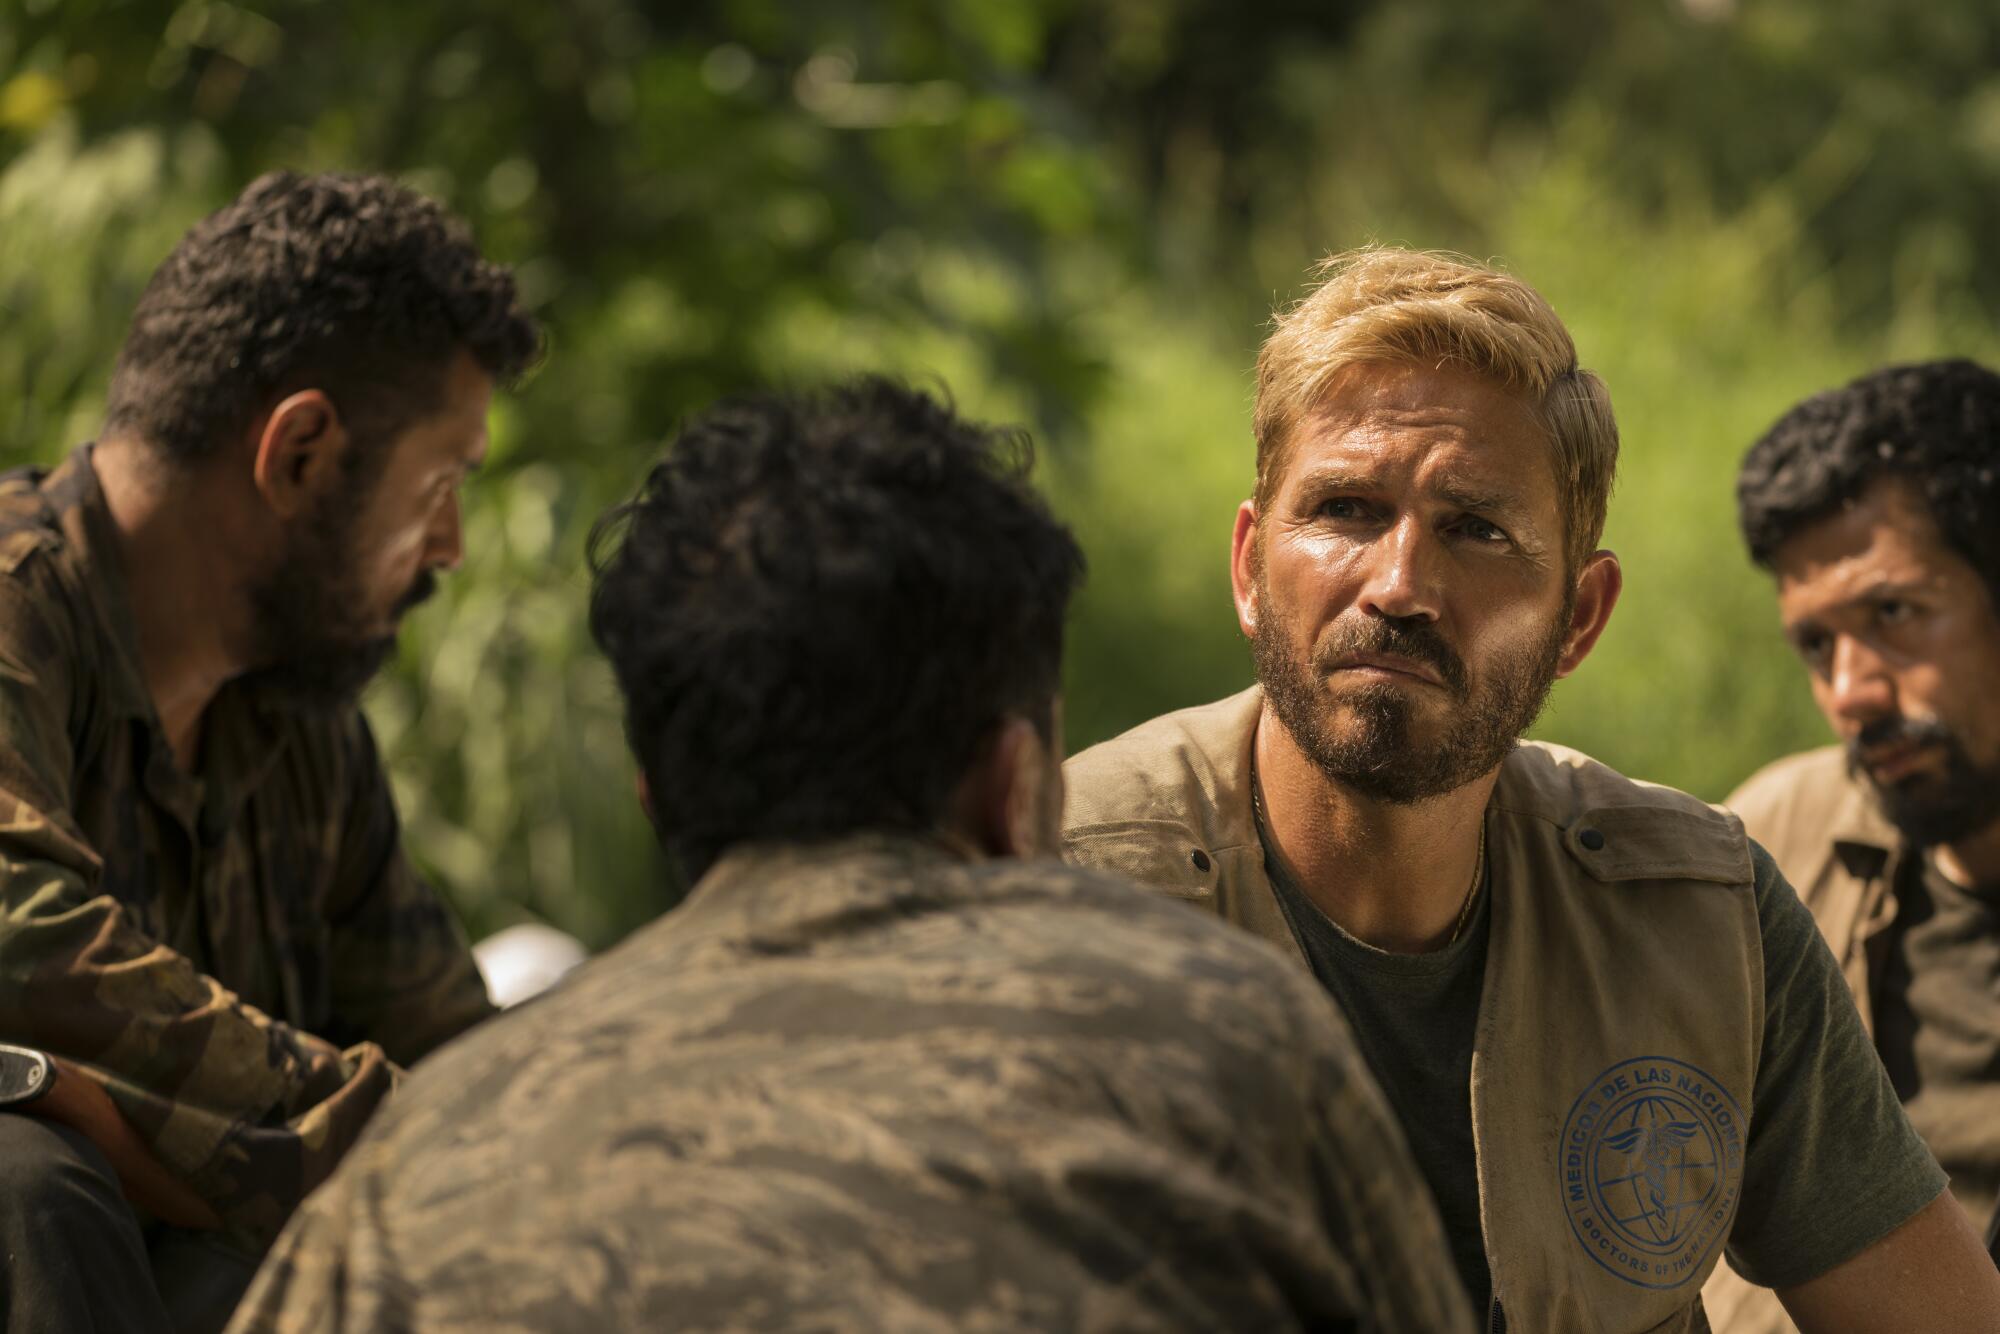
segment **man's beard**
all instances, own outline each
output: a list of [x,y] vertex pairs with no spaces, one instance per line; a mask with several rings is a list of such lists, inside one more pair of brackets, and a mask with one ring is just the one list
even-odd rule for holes
[[[251,590],[257,666],[242,678],[257,689],[284,702],[305,707],[335,707],[352,702],[386,662],[395,648],[396,635],[375,633],[356,579],[359,566],[352,529],[360,507],[355,497],[335,497],[306,526],[268,575]],[[435,575],[424,569],[391,609],[394,620],[436,592]]]
[[[1871,723],[1845,745],[1850,771],[1867,779],[1886,817],[1913,845],[1928,847],[1956,842],[2000,821],[2000,768],[1976,765],[1958,734],[1940,720],[1898,717]],[[1941,774],[1924,774],[1886,785],[1876,781],[1862,759],[1864,751],[1893,743],[1941,747],[1945,761]]]
[[[1372,800],[1398,805],[1416,803],[1460,788],[1500,764],[1540,714],[1556,678],[1573,608],[1569,601],[1542,640],[1493,664],[1484,683],[1474,689],[1463,662],[1430,622],[1362,615],[1334,622],[1318,642],[1308,664],[1278,617],[1269,617],[1252,640],[1258,675],[1273,712],[1305,755],[1327,778]],[[1426,747],[1414,738],[1415,707],[1405,688],[1382,682],[1344,689],[1336,700],[1326,689],[1327,674],[1340,658],[1366,652],[1397,654],[1433,668],[1457,704],[1440,737]],[[1260,585],[1260,603],[1270,608],[1268,592]],[[1344,709],[1347,717],[1343,727],[1334,716]]]

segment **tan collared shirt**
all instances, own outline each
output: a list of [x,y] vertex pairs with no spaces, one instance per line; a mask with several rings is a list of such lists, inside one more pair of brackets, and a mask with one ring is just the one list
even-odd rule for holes
[[1953,884],[1885,818],[1865,782],[1850,773],[1842,750],[1834,745],[1772,763],[1741,786],[1728,800],[1796,886],[1838,961],[1914,1124],[1951,1175],[1954,1192],[1978,1226],[1985,1227],[2000,1192],[2000,887],[1969,888]]

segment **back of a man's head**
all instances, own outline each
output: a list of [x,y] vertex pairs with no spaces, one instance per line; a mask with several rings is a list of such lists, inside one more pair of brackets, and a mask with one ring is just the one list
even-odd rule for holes
[[725,403],[685,424],[632,500],[606,516],[593,536],[592,632],[610,660],[626,702],[628,736],[643,773],[661,840],[692,878],[737,842],[817,840],[870,830],[929,831],[941,827],[959,780],[1010,718],[1052,730],[1066,604],[1083,568],[1079,549],[1026,482],[1031,450],[1024,437],[963,421],[938,399],[871,377],[813,394],[777,394]]
[[451,359],[467,352],[485,373],[503,384],[519,376],[541,352],[541,331],[521,307],[509,270],[482,257],[464,224],[436,203],[381,176],[339,173],[309,175],[280,171],[260,176],[229,204],[192,227],[154,273],[135,311],[109,390],[105,434],[132,434],[180,466],[201,464],[280,397],[304,388],[323,389],[364,444],[363,455],[438,407]]

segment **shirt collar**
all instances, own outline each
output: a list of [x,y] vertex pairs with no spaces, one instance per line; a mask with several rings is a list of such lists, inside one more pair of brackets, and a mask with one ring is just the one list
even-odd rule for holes
[[881,831],[812,842],[759,841],[732,846],[696,884],[674,916],[685,923],[707,922],[707,929],[754,943],[759,948],[782,950],[784,940],[810,940],[831,919],[885,912],[908,912],[977,894],[976,879],[961,874],[974,860],[963,846],[934,836]]
[[116,715],[153,723],[157,727],[152,699],[146,687],[137,646],[136,624],[123,569],[120,544],[92,462],[93,446],[86,444],[76,449],[41,482],[41,491],[56,516],[72,555],[72,568],[86,589],[108,650],[105,674],[101,682],[106,701]]
[[1849,874],[1865,879],[1883,875],[1904,850],[1905,840],[1882,811],[1874,793],[1864,779],[1850,772],[1846,774],[1841,798],[1829,814],[1826,826],[1833,855]]
[[[92,444],[75,449],[42,483],[43,496],[59,518],[80,581],[86,586],[108,651],[101,686],[112,715],[140,727],[146,740],[149,785],[158,787],[155,796],[177,807],[196,799],[153,761],[168,762],[168,747],[142,668],[130,591],[124,575],[121,544],[94,467]],[[209,705],[204,724],[202,779],[206,791],[201,818],[206,822],[232,823],[244,797],[263,781],[278,753],[283,733],[278,706],[247,686],[227,683]]]

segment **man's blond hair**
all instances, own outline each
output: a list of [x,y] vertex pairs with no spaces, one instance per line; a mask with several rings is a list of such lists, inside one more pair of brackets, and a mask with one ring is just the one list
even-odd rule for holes
[[1546,427],[1564,514],[1567,567],[1575,573],[1600,541],[1616,466],[1618,435],[1608,391],[1598,376],[1580,367],[1571,336],[1547,302],[1527,284],[1495,269],[1456,255],[1385,247],[1370,247],[1328,257],[1316,268],[1317,286],[1281,316],[1259,354],[1254,426],[1257,443],[1257,501],[1260,512],[1271,500],[1299,425],[1327,402],[1337,374],[1356,363],[1384,361],[1465,370],[1490,379],[1525,398]]

